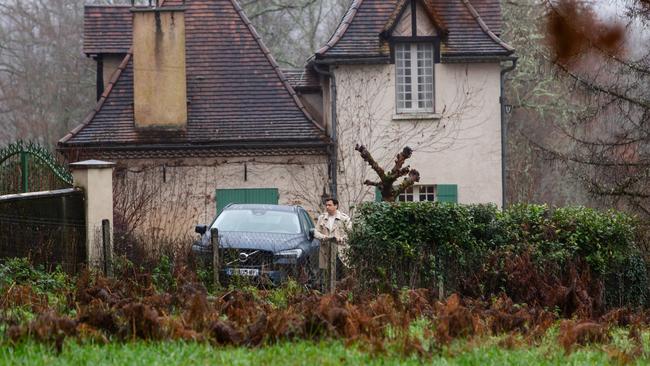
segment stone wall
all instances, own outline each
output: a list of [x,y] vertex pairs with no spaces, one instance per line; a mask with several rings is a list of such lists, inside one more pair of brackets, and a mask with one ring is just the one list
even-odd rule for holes
[[186,242],[197,235],[193,231],[196,224],[209,224],[216,215],[216,189],[249,188],[277,188],[279,192],[279,204],[302,205],[314,216],[318,212],[321,194],[327,180],[327,160],[325,155],[298,155],[236,158],[148,159],[129,159],[118,161],[118,166],[115,172],[115,197],[116,225],[123,225],[123,221],[127,219],[129,228],[135,228],[135,233],[142,234],[156,242]]

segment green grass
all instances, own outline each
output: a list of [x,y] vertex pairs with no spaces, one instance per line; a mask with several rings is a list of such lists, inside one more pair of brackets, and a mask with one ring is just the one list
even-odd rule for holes
[[[394,350],[390,350],[385,354],[371,354],[363,351],[361,346],[346,346],[340,341],[327,341],[316,343],[306,341],[294,342],[286,342],[271,346],[253,349],[242,347],[237,348],[212,346],[206,343],[164,342],[150,342],[112,343],[107,345],[81,344],[71,341],[64,345],[62,353],[58,355],[52,346],[29,341],[18,345],[0,347],[0,364],[7,365],[168,365],[335,365],[343,364],[394,365],[417,365],[421,364],[444,365],[593,365],[616,364],[615,360],[610,359],[603,346],[595,345],[581,348],[567,356],[550,334],[539,345],[532,347],[526,345],[510,350],[500,347],[498,343],[503,337],[494,337],[471,341],[458,341],[427,360],[419,360],[414,356],[406,357]],[[614,345],[625,347],[625,341],[622,333],[615,337]],[[636,361],[639,364],[647,364],[649,360],[647,356]]]

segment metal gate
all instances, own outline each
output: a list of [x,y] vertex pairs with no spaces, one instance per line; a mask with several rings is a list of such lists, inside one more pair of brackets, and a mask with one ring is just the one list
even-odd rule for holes
[[59,265],[68,272],[75,273],[84,265],[86,257],[85,238],[85,213],[84,194],[81,190],[72,188],[72,176],[64,164],[60,163],[48,150],[36,144],[19,141],[0,150],[0,259],[19,257],[27,257],[35,264],[40,264],[49,269]]
[[37,144],[29,142],[19,141],[0,149],[0,196],[10,194],[40,191],[47,191],[72,187],[72,175],[63,163],[59,161],[56,157],[45,148]]

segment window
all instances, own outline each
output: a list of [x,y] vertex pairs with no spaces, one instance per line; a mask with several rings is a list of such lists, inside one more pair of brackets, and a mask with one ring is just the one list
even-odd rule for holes
[[410,202],[414,201],[414,196],[413,191],[414,193],[414,187],[411,187],[407,189],[397,197],[397,200],[401,202]]
[[411,187],[397,197],[397,201],[401,202],[424,201],[435,201],[435,185],[419,185]]
[[395,48],[396,80],[397,108],[397,113],[434,113],[433,102],[434,98],[433,79],[433,73],[434,47],[432,43],[396,43]]
[[[438,184],[436,185],[418,185],[411,187],[396,198],[398,202],[428,201],[458,203],[458,185],[454,184]],[[382,201],[382,195],[378,188],[375,188],[375,201],[378,202]]]
[[419,201],[434,201],[435,199],[435,187],[433,186],[419,186]]

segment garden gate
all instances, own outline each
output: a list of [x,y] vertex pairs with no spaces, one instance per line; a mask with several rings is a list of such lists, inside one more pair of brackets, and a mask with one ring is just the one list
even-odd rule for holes
[[41,191],[45,191],[72,187],[72,176],[68,169],[61,163],[45,148],[37,144],[19,141],[11,144],[0,150],[0,195]]
[[34,143],[17,142],[0,149],[0,259],[16,257],[28,257],[36,264],[43,264],[47,269],[59,265],[68,272],[76,272],[85,261],[86,257],[85,236],[85,214],[84,195],[81,190],[73,188],[72,176],[68,169],[61,163],[46,149]]

